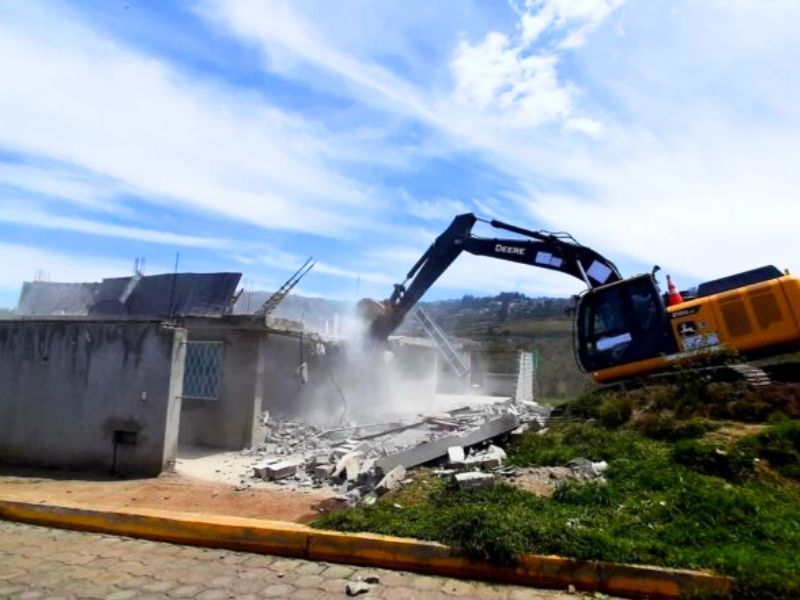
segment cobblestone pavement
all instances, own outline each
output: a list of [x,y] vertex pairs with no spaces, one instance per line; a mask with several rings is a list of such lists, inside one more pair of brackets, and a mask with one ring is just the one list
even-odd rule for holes
[[573,599],[579,596],[558,592],[511,586],[504,586],[379,569],[371,569],[239,552],[185,546],[97,534],[61,530],[9,522],[0,520],[0,597],[20,600],[98,598],[111,600],[195,598],[201,600],[254,599],[258,598],[315,599],[346,598],[345,587],[349,580],[373,573],[381,579],[368,593],[359,597],[364,599],[407,600],[418,598],[451,599],[457,597],[505,600],[543,599]]

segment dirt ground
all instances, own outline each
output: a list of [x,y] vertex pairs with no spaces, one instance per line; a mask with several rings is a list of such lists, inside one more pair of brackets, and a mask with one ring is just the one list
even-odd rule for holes
[[99,478],[92,475],[9,468],[4,467],[0,472],[0,495],[3,499],[43,503],[57,503],[61,501],[90,504],[113,508],[148,508],[280,520],[305,523],[319,516],[312,506],[330,499],[335,494],[330,490],[308,490],[301,492],[284,489],[259,489],[253,488],[237,491],[229,484],[201,480],[175,473],[149,479],[119,479]]

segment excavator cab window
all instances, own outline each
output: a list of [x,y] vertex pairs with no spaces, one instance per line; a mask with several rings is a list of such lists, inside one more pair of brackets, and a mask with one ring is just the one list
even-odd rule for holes
[[578,307],[578,358],[586,371],[596,371],[676,351],[670,331],[668,319],[661,295],[651,275],[644,275],[590,290],[581,298]]

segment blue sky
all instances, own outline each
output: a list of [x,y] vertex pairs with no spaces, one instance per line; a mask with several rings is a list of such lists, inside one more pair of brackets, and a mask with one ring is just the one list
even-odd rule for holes
[[[130,273],[135,256],[147,259],[147,273],[170,271],[178,252],[182,271],[242,270],[247,288],[274,289],[310,255],[320,263],[302,283],[300,292],[345,299],[386,295],[453,216],[467,210],[531,228],[565,230],[615,261],[627,275],[644,271],[657,263],[684,285],[769,263],[800,270],[797,239],[800,137],[800,3],[784,1],[562,0],[395,2],[259,2],[255,0],[0,2],[0,306],[15,305],[21,283],[43,269],[52,281],[80,281]],[[428,297],[438,298],[516,290],[533,295],[564,295],[580,291],[580,283],[561,275],[465,255],[447,273]]]

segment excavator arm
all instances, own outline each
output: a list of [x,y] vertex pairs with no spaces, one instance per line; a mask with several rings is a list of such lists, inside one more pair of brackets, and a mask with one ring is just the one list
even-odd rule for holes
[[370,332],[373,338],[385,339],[398,327],[407,313],[462,252],[491,257],[562,272],[577,278],[584,282],[589,289],[617,281],[622,278],[616,266],[610,261],[589,248],[581,245],[567,234],[527,230],[495,220],[485,221],[494,228],[520,235],[522,239],[483,238],[472,235],[472,228],[480,219],[470,212],[456,217],[450,225],[420,258],[408,273],[404,282],[396,285],[390,298],[381,304],[366,300],[360,303],[361,312],[371,312]]

